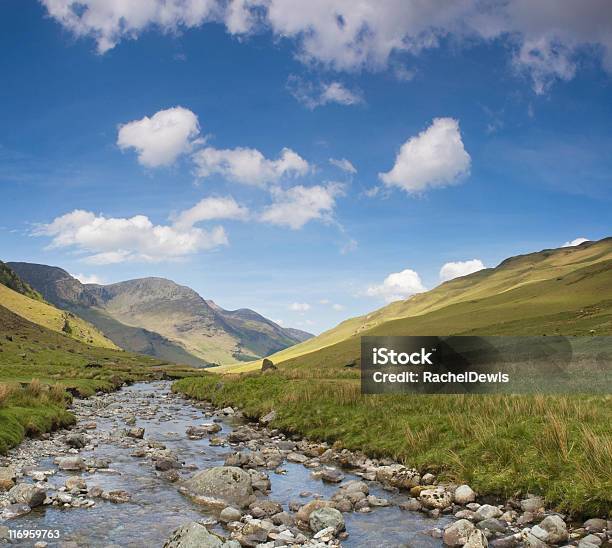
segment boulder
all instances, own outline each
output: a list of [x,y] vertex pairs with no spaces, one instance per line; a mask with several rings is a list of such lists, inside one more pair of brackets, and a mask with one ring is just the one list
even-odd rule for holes
[[108,492],[103,492],[101,496],[104,500],[107,500],[113,503],[126,503],[130,501],[131,495],[127,491],[121,490],[115,490]]
[[476,493],[466,484],[458,486],[454,493],[454,499],[457,504],[464,505],[475,501]]
[[444,531],[443,536],[444,544],[451,547],[462,546],[466,543],[470,535],[475,529],[474,524],[465,519],[461,519],[449,525]]
[[277,370],[277,368],[271,360],[267,358],[264,358],[262,362],[261,370],[262,372],[271,371]]
[[84,460],[78,456],[70,456],[58,458],[56,462],[61,470],[69,471],[73,471],[84,470],[86,467]]
[[65,486],[68,491],[76,490],[83,491],[87,491],[87,486],[85,481],[81,477],[77,476],[72,476],[67,478],[65,482]]
[[225,543],[217,536],[209,532],[204,526],[194,522],[190,522],[176,529],[172,535],[163,546],[163,548],[223,548]]
[[478,530],[473,530],[470,534],[466,543],[464,544],[464,548],[488,548],[488,541],[486,537],[482,531]]
[[86,437],[82,434],[75,433],[67,436],[66,439],[66,443],[70,448],[80,449],[84,447],[87,443]]
[[558,515],[549,515],[542,522],[531,529],[531,534],[546,543],[551,544],[557,544],[568,539],[568,531],[565,522]]
[[382,483],[395,487],[408,490],[420,484],[420,476],[416,470],[407,468],[408,467],[398,464],[394,464],[392,465],[379,467],[376,471],[376,480]]
[[265,425],[269,424],[270,423],[275,420],[277,415],[275,410],[273,410],[268,413],[262,416],[259,420],[259,422]]
[[309,526],[309,521],[311,513],[319,509],[326,507],[332,507],[333,503],[330,501],[317,499],[311,501],[304,505],[300,507],[296,515],[296,521],[298,525],[303,528]]
[[434,489],[425,489],[420,492],[419,499],[424,506],[429,509],[436,509],[443,510],[451,506],[452,502],[452,495],[443,489],[445,488],[436,488]]
[[488,504],[484,504],[477,509],[476,512],[477,519],[481,520],[493,518],[499,518],[503,513],[498,507]]
[[229,505],[238,508],[244,508],[254,501],[253,488],[250,474],[237,467],[218,466],[197,473],[184,482],[184,488],[189,495],[195,497],[196,501],[205,505],[222,509]]
[[219,515],[219,520],[224,523],[235,521],[240,521],[243,513],[239,510],[230,506],[228,506],[221,511]]
[[7,505],[0,514],[0,518],[5,519],[12,519],[20,517],[27,514],[31,511],[31,507],[26,504],[17,503]]
[[129,437],[137,439],[143,439],[145,431],[145,429],[141,427],[133,427],[128,430],[127,435]]
[[32,508],[42,505],[46,497],[46,492],[33,484],[23,483],[19,483],[9,490],[8,495],[11,502],[17,504],[25,504]]
[[601,532],[607,528],[607,523],[605,519],[597,518],[593,518],[584,522],[584,527],[590,532]]
[[315,533],[317,533],[323,529],[332,528],[334,534],[337,534],[345,529],[345,521],[340,511],[331,507],[323,507],[313,511],[309,517],[309,525],[311,530]]
[[15,484],[14,479],[15,481],[16,474],[14,468],[9,466],[0,467],[0,491],[7,491],[11,489]]
[[544,507],[544,501],[542,497],[537,496],[533,496],[522,500],[520,503],[521,510],[524,512],[536,512],[540,510]]

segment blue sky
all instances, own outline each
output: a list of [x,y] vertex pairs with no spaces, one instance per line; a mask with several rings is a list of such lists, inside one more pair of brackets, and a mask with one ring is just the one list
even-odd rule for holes
[[0,89],[0,258],[59,265],[70,272],[110,282],[145,276],[163,276],[187,285],[226,308],[250,307],[285,325],[320,332],[347,318],[440,283],[440,269],[448,263],[443,278],[495,265],[508,256],[558,246],[578,238],[598,239],[611,234],[612,17],[610,7],[597,1],[567,2],[559,10],[549,2],[493,2],[486,13],[469,0],[447,13],[412,2],[384,2],[373,12],[370,0],[301,3],[290,0],[255,2],[186,0],[125,2],[122,9],[96,0],[43,2],[8,0],[0,5],[2,85]]

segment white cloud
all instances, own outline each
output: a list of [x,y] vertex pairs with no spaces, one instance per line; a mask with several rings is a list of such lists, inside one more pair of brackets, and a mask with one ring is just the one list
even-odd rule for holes
[[356,174],[357,170],[354,166],[348,159],[344,158],[339,159],[331,158],[329,160],[330,164],[331,164],[345,172],[352,174]]
[[340,253],[343,255],[348,254],[358,249],[358,243],[356,239],[350,238],[346,243],[342,245],[340,249]]
[[293,75],[289,77],[287,86],[290,92],[300,103],[304,104],[307,108],[312,109],[332,103],[348,106],[360,104],[364,102],[362,94],[359,90],[351,90],[339,81],[313,83]]
[[393,168],[388,173],[379,173],[379,178],[388,186],[396,186],[410,193],[418,193],[431,188],[447,186],[457,182],[469,173],[471,158],[464,148],[457,120],[450,118],[436,118],[428,128],[404,143],[397,155]]
[[382,284],[370,286],[366,291],[366,295],[376,297],[382,297],[388,302],[405,299],[410,296],[427,290],[423,285],[418,273],[410,269],[405,269],[403,271],[391,274],[386,277]]
[[94,274],[90,275],[86,274],[78,273],[76,274],[69,274],[74,278],[75,278],[79,281],[84,284],[95,284],[102,285],[106,282],[102,278]]
[[297,312],[303,313],[309,310],[310,310],[311,306],[307,303],[303,303],[295,302],[289,306],[289,310]]
[[332,306],[333,310],[337,311],[341,311],[345,309],[345,307],[343,305],[339,304],[333,304]]
[[320,304],[325,305],[330,304],[330,301],[327,299],[321,299],[319,302]]
[[154,225],[145,215],[139,215],[129,218],[112,218],[82,210],[76,210],[59,217],[48,224],[41,225],[34,231],[34,235],[52,237],[50,248],[72,248],[85,254],[85,261],[94,264],[107,264],[128,261],[154,262],[179,259],[202,250],[207,250],[229,244],[224,228],[220,226],[207,230],[191,227],[183,228],[167,225]]
[[195,143],[199,133],[199,126],[197,116],[189,110],[179,106],[157,112],[151,118],[147,117],[121,125],[118,132],[117,145],[123,150],[133,148],[138,152],[138,162],[147,167],[158,167],[174,163],[179,156],[190,151]]
[[41,0],[52,17],[78,37],[93,37],[101,54],[112,48],[123,39],[134,39],[151,27],[168,33],[214,21],[225,25],[227,32],[241,35],[268,29],[277,37],[292,39],[297,44],[298,58],[308,65],[319,64],[336,70],[381,69],[388,67],[399,53],[419,54],[422,50],[440,47],[443,38],[452,37],[456,42],[470,44],[502,39],[514,50],[514,63],[532,75],[535,91],[542,93],[554,79],[571,79],[577,66],[578,54],[582,52],[601,57],[603,68],[612,73],[612,4],[607,0],[509,0],[501,1],[463,0],[450,3],[446,0],[387,0],[383,2],[375,0],[184,0],[141,0],[132,2],[115,0]]
[[208,197],[203,199],[190,209],[185,210],[178,214],[174,220],[174,227],[180,229],[187,229],[193,226],[199,222],[220,219],[246,220],[249,216],[248,208],[241,206],[231,197]]
[[287,226],[295,230],[301,228],[309,221],[319,219],[327,222],[331,221],[336,197],[343,193],[343,185],[336,183],[329,183],[325,185],[317,185],[309,187],[297,185],[286,190],[279,188],[272,188],[273,203],[264,210],[260,217],[260,221],[282,226]]
[[476,272],[485,268],[485,266],[481,260],[475,259],[471,260],[445,263],[441,268],[439,274],[440,280],[444,282],[449,280]]
[[562,246],[563,247],[570,247],[577,246],[585,242],[591,241],[588,239],[583,237],[579,237],[575,239],[574,240],[565,242]]
[[275,182],[285,175],[305,175],[310,169],[308,162],[288,147],[283,149],[278,159],[274,160],[267,159],[259,150],[249,148],[219,149],[208,147],[194,153],[192,157],[197,167],[196,174],[203,179],[217,173],[228,180],[246,184],[260,186]]

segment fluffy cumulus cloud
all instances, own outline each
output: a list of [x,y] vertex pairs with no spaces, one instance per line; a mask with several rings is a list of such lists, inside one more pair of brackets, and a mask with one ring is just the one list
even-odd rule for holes
[[314,83],[293,75],[289,78],[287,86],[290,92],[300,103],[304,104],[307,108],[312,109],[332,103],[348,106],[363,103],[363,98],[362,94],[359,90],[349,89],[345,85],[338,81]]
[[139,215],[129,218],[112,218],[82,210],[75,210],[55,219],[50,223],[38,226],[33,235],[51,237],[51,248],[71,248],[84,254],[85,261],[94,264],[108,264],[129,261],[157,262],[167,260],[176,260],[203,250],[209,250],[229,243],[224,228],[218,225],[209,230],[188,226],[183,228],[170,225],[155,225],[145,215]]
[[430,188],[447,186],[456,183],[469,173],[471,159],[464,147],[457,120],[450,118],[436,118],[428,128],[404,143],[397,155],[393,168],[388,172],[379,174],[379,178],[388,186],[398,187],[410,193],[420,193]]
[[311,306],[307,303],[293,302],[288,308],[292,311],[303,313],[309,310],[310,310]]
[[384,280],[382,284],[370,286],[366,291],[366,295],[374,297],[383,297],[387,303],[408,298],[410,296],[427,290],[425,289],[418,273],[411,269],[402,270],[404,271],[389,274]]
[[562,246],[563,247],[570,247],[577,246],[585,242],[591,241],[588,239],[583,237],[579,237],[575,239],[570,241],[565,242]]
[[277,181],[286,175],[291,176],[305,175],[310,169],[308,162],[291,149],[285,147],[278,158],[274,160],[266,158],[259,150],[250,148],[219,149],[207,147],[192,154],[196,167],[196,174],[202,178],[217,174],[228,180],[250,185],[263,186]]
[[330,164],[340,169],[345,172],[353,175],[357,173],[357,169],[354,166],[348,159],[344,158],[339,159],[331,158],[329,160]]
[[150,27],[166,32],[199,26],[211,21],[223,24],[229,33],[242,35],[269,29],[275,36],[293,40],[296,45],[298,58],[309,65],[317,63],[336,70],[381,69],[390,66],[399,53],[417,54],[426,49],[440,47],[442,37],[450,37],[468,44],[502,39],[509,45],[516,66],[532,77],[535,91],[541,94],[555,79],[567,80],[575,74],[581,52],[599,56],[605,69],[612,73],[612,4],[607,0],[486,0],[432,1],[412,0],[313,0],[306,2],[302,0],[141,0],[137,2],[98,0],[41,0],[52,17],[76,35],[93,37],[101,54],[112,48],[123,39],[134,39]]
[[178,229],[187,229],[202,221],[225,219],[246,220],[249,216],[248,208],[240,205],[231,197],[206,197],[192,207],[179,213],[174,220],[174,227]]
[[439,274],[440,280],[443,282],[479,271],[485,268],[485,267],[482,261],[477,259],[472,259],[472,260],[452,262],[445,263],[441,268]]
[[71,276],[79,281],[84,284],[96,284],[101,285],[106,282],[100,277],[94,274],[89,275],[87,274],[78,273],[76,274],[71,274]]
[[302,228],[309,221],[318,219],[327,222],[331,221],[337,197],[343,193],[343,185],[336,183],[329,183],[325,185],[317,185],[308,187],[301,185],[294,186],[286,190],[279,188],[272,188],[273,203],[264,210],[260,217],[261,222],[288,227],[295,230]]
[[157,112],[150,118],[146,116],[142,119],[129,122],[120,126],[118,131],[117,144],[122,150],[133,149],[137,151],[139,163],[147,167],[156,167],[173,164],[181,154],[188,153],[196,142],[198,142],[199,128],[198,119],[196,115],[188,109],[178,106]]

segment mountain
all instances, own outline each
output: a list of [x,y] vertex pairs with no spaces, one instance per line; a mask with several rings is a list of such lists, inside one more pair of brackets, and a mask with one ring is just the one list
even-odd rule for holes
[[256,359],[303,341],[311,335],[297,330],[287,330],[250,309],[225,310],[212,301],[204,299],[192,289],[162,278],[144,278],[107,285],[83,284],[60,268],[28,263],[9,263],[10,267],[24,280],[43,295],[46,300],[83,317],[95,325],[118,345],[127,350],[144,353],[172,361],[191,365],[222,364]]
[[[490,268],[446,282],[431,290],[388,305],[369,314],[349,319],[316,337],[270,356],[275,364],[316,367],[340,367],[359,359],[359,342],[362,335],[539,335],[543,334],[586,335],[593,330],[599,335],[612,335],[612,237],[600,241],[586,242],[578,246],[550,249],[506,259],[495,268]],[[220,368],[226,371],[245,371],[257,369],[261,364],[256,361],[250,363]]]
[[36,300],[42,301],[43,299],[41,295],[22,280],[19,277],[10,267],[1,261],[0,262],[0,284],[5,286],[21,294]]

